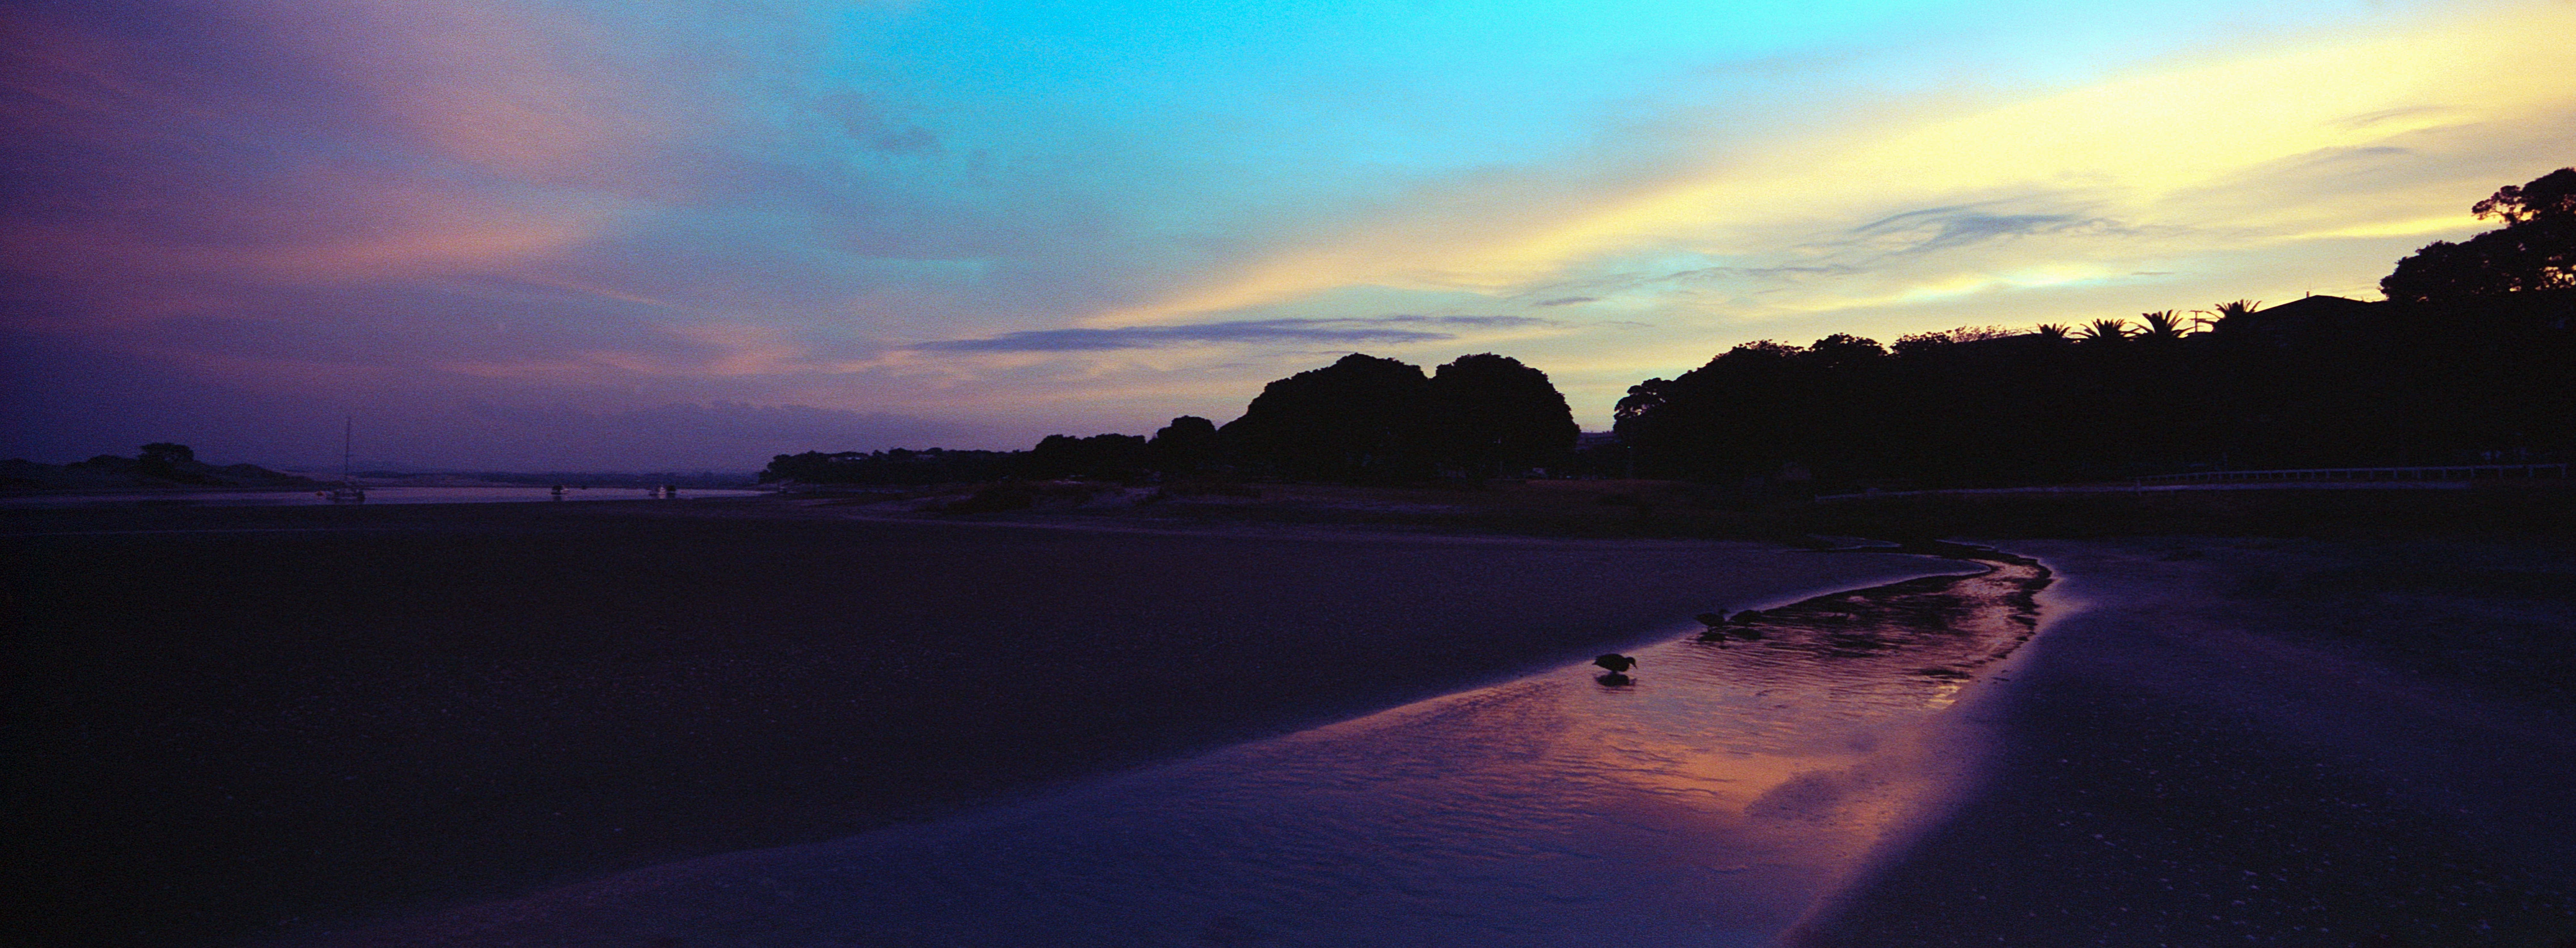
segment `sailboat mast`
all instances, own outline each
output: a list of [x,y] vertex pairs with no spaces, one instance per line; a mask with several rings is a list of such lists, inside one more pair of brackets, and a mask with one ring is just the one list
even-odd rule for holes
[[342,481],[337,487],[316,493],[334,503],[355,503],[364,502],[366,498],[364,489],[355,482],[352,469],[353,443],[353,416],[344,416]]

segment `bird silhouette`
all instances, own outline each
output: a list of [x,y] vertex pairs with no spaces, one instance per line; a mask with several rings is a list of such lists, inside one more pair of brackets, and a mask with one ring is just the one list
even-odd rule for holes
[[1637,660],[1631,657],[1615,653],[1611,653],[1597,656],[1592,663],[1614,674],[1621,674],[1638,665]]

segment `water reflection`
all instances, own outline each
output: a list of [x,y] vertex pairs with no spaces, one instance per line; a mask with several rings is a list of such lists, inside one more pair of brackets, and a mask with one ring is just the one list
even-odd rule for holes
[[529,900],[459,913],[430,926],[447,939],[599,944],[675,939],[684,944],[1203,945],[1558,945],[1608,942],[1766,944],[1846,875],[1883,833],[1938,789],[1956,756],[1927,741],[1924,724],[1973,677],[2029,637],[2044,569],[2000,558],[1980,577],[1938,577],[1771,610],[1754,623],[1762,638],[1717,643],[1688,637],[1638,651],[1626,685],[1603,688],[1590,665],[1451,696],[1115,779],[1031,803],[824,844],[742,853],[645,870]]

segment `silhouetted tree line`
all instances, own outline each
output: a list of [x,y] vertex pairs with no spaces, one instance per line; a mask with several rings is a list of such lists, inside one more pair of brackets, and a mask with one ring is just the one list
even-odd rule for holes
[[2379,284],[2390,301],[2415,304],[2457,303],[2521,293],[2543,293],[2576,290],[2576,168],[2565,168],[2520,186],[2507,186],[2471,207],[2478,219],[2501,218],[2507,225],[2458,244],[2438,241],[2399,261],[2394,271]]
[[788,481],[811,484],[906,485],[993,480],[1014,475],[1016,456],[1024,452],[929,449],[920,451],[897,449],[880,451],[827,453],[812,451],[794,455],[778,454],[759,476],[760,483]]
[[198,460],[189,445],[157,441],[143,446],[136,457],[101,455],[63,465],[42,464],[19,459],[0,460],[0,486],[29,488],[206,486],[213,487],[300,487],[315,484],[309,479],[248,464],[216,466]]
[[2265,310],[2248,301],[2218,305],[2198,321],[2173,311],[2145,314],[2143,327],[2113,319],[2016,335],[1988,329],[1906,336],[1892,347],[1839,333],[1803,347],[1765,341],[1738,346],[1690,373],[1635,385],[1616,408],[1616,431],[1644,475],[1723,482],[1813,476],[1815,484],[1937,486],[2059,482],[2199,468],[2397,465],[2565,459],[2576,439],[2576,170],[2561,169],[2523,186],[2505,188],[2473,209],[2507,225],[2458,244],[2437,242],[2402,260],[2384,282],[2385,304],[2318,296]]
[[1570,457],[1579,431],[1567,403],[1543,372],[1502,355],[1482,354],[1461,357],[1426,376],[1417,365],[1354,353],[1329,366],[1270,383],[1240,417],[1217,431],[1218,456],[1270,473],[1301,479],[1390,482],[1441,476],[1488,477],[1559,465]]
[[1543,372],[1497,354],[1467,355],[1428,374],[1412,364],[1360,354],[1271,383],[1225,426],[1185,415],[1151,436],[1050,436],[1028,451],[883,451],[777,455],[761,480],[886,485],[1077,477],[1126,479],[1216,474],[1382,483],[1508,475],[1531,469],[1728,483],[1939,486],[2060,482],[2204,468],[2430,464],[2566,459],[2576,438],[2576,169],[2562,169],[2478,202],[2472,210],[2505,226],[2459,243],[2436,242],[2401,260],[2382,284],[2388,303],[2317,296],[2268,309],[2242,299],[2188,315],[2171,310],[2016,334],[1993,326],[1905,336],[1892,345],[1838,333],[1801,347],[1768,341],[1743,344],[1678,377],[1636,384],[1616,406],[1616,444],[1580,453],[1570,409]]
[[1181,415],[1150,438],[1129,435],[1049,436],[1027,451],[884,451],[778,455],[760,477],[764,483],[908,484],[1075,477],[1133,480],[1161,476],[1245,475],[1387,483],[1442,478],[1481,478],[1558,466],[1572,460],[1578,429],[1569,406],[1542,371],[1493,353],[1464,356],[1426,375],[1418,365],[1354,353],[1332,365],[1271,382],[1238,419],[1220,428],[1208,419]]

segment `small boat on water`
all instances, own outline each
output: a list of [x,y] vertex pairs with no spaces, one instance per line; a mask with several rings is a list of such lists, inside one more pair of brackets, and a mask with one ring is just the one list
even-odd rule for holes
[[351,476],[351,450],[353,427],[353,419],[344,418],[343,474],[340,483],[322,491],[317,491],[316,495],[332,503],[363,503],[366,499],[365,488]]

